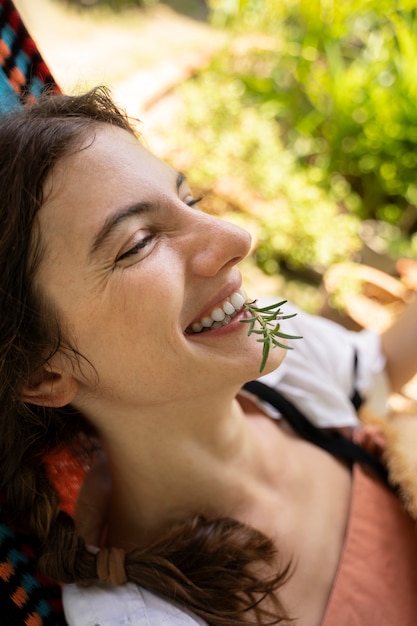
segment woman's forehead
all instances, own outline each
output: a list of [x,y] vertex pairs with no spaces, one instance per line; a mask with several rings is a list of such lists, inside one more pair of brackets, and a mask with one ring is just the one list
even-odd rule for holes
[[79,150],[75,151],[64,157],[58,162],[46,181],[45,190],[46,203],[62,200],[66,203],[72,198],[83,197],[86,202],[89,195],[98,200],[106,198],[129,191],[129,184],[138,192],[154,185],[162,187],[171,185],[176,179],[177,173],[167,164],[151,153],[135,136],[120,128],[101,123],[91,135],[87,137]]
[[[145,177],[150,175],[153,169],[167,173],[171,170],[170,166],[151,153],[134,135],[123,129],[107,124],[98,124],[93,135],[86,138],[80,149],[68,157],[73,168],[83,170],[85,166],[91,164],[93,168],[108,169],[119,167],[125,168],[131,166],[136,170],[144,172]],[[68,175],[68,164],[63,159],[63,167]]]

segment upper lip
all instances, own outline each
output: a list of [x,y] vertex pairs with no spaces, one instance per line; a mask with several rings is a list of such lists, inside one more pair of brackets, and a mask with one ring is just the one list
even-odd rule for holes
[[213,297],[204,304],[200,310],[191,320],[185,328],[189,328],[193,323],[198,322],[205,316],[209,316],[214,309],[219,306],[230,296],[241,288],[242,283],[242,279],[239,273],[233,280],[229,280]]

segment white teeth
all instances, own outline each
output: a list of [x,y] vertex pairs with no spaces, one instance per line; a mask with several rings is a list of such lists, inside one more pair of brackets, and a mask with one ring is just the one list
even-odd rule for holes
[[231,295],[230,300],[235,309],[235,310],[239,310],[243,305],[245,301],[244,297],[239,293],[236,292]]
[[204,330],[220,328],[221,327],[227,325],[242,307],[246,300],[246,295],[242,288],[239,292],[235,292],[230,296],[229,300],[225,300],[221,307],[217,307],[212,311],[210,316],[206,316],[199,321],[192,324],[190,328],[194,333],[199,333]]
[[223,304],[222,308],[225,314],[230,316],[231,315],[235,312],[235,308],[231,302],[227,301]]
[[211,314],[212,319],[216,322],[222,322],[224,319],[226,315],[222,308],[217,308],[213,310]]

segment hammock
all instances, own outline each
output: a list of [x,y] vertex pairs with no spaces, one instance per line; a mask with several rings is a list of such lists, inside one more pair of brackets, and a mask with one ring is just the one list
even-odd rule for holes
[[46,89],[58,92],[60,91],[46,64],[43,60],[34,41],[29,34],[16,8],[11,0],[0,0],[0,113],[4,112],[15,106],[36,100]]
[[[29,538],[22,537],[9,523],[4,505],[2,493],[0,496],[0,624],[10,626],[65,626],[65,620],[62,609],[60,588],[40,575],[36,568],[36,558]],[[0,0],[0,115],[17,106],[36,101],[46,89],[59,93],[60,90],[40,54],[34,41],[30,36],[16,8],[10,0]]]

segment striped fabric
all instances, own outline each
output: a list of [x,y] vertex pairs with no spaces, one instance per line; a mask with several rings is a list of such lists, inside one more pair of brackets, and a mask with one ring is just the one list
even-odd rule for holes
[[18,534],[14,532],[7,520],[4,508],[0,507],[0,626],[65,626],[65,621],[62,610],[61,595],[60,588],[43,578],[35,569],[34,551],[27,537],[23,540]]
[[[30,538],[20,536],[8,522],[4,500],[0,494],[0,626],[66,626],[63,614],[60,587],[42,577],[36,570],[35,547]],[[37,99],[45,89],[49,88],[56,92],[60,91],[23,23],[18,11],[10,0],[0,0],[0,114],[14,107]]]
[[17,10],[11,0],[0,0],[0,113],[5,111],[18,104],[37,99],[42,92],[48,87],[56,91],[59,90],[47,66],[43,60],[34,41],[30,36]]

